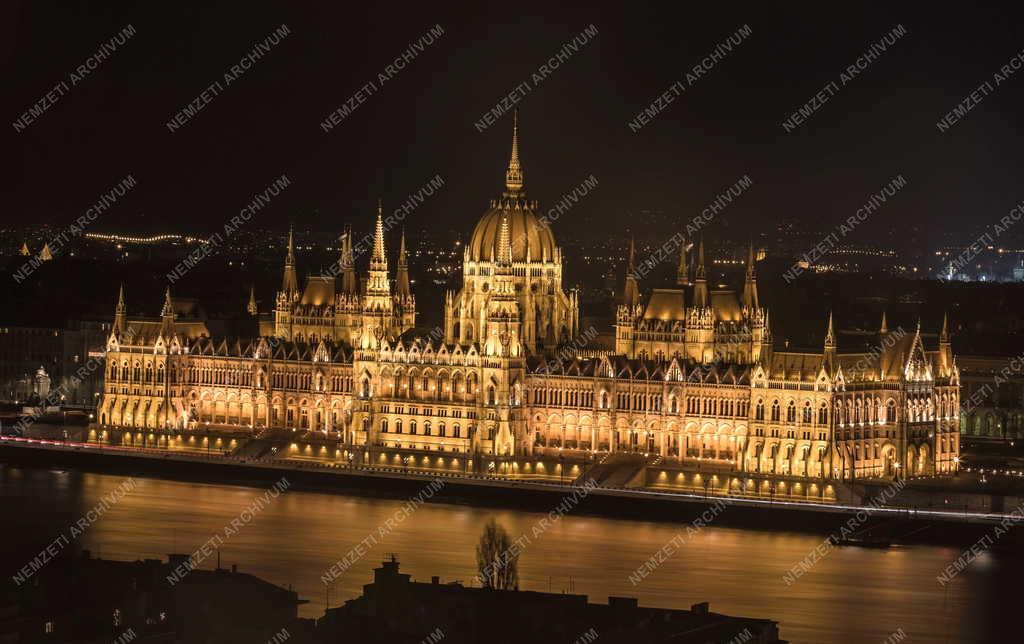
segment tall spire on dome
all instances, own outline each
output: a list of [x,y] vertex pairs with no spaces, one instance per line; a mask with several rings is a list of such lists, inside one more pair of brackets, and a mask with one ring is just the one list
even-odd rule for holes
[[519,157],[519,146],[518,110],[515,110],[513,116],[513,133],[511,154],[506,174],[506,187],[508,191],[513,193],[521,191],[524,185],[524,179]]
[[371,259],[371,269],[382,270],[387,270],[387,260],[385,250],[382,198],[378,198],[377,213],[375,228],[374,241]]
[[293,294],[298,292],[298,286],[294,245],[293,229],[291,226],[289,230],[286,259],[282,284],[282,291],[286,293]]

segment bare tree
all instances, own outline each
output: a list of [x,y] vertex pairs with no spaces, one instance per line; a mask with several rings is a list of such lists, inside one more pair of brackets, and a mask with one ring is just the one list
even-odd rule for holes
[[476,549],[476,557],[481,585],[485,588],[504,590],[518,589],[518,569],[519,549],[510,539],[505,529],[492,517],[485,526]]

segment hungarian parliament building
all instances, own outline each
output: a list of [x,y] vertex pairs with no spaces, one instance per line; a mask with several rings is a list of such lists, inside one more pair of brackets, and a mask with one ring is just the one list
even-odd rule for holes
[[260,315],[252,298],[249,313],[259,318],[259,336],[248,340],[211,338],[204,322],[177,316],[169,289],[159,318],[128,318],[122,288],[106,350],[106,378],[97,417],[103,426],[187,431],[202,427],[231,427],[256,433],[270,427],[319,432],[346,445],[372,448],[484,454],[508,458],[559,453],[635,452],[684,466],[702,464],[746,472],[816,479],[922,476],[956,471],[959,460],[959,376],[945,322],[935,346],[925,347],[920,332],[889,331],[883,318],[869,351],[839,352],[830,316],[820,352],[781,351],[773,347],[769,313],[759,300],[754,255],[750,251],[742,290],[709,289],[701,241],[691,276],[683,244],[676,281],[643,296],[637,282],[632,247],[611,338],[598,347],[594,330],[581,331],[578,295],[562,289],[563,256],[549,223],[525,191],[516,116],[504,192],[490,203],[464,249],[461,290],[445,294],[442,328],[418,329],[403,235],[393,280],[385,245],[386,221],[379,205],[367,275],[357,276],[351,235],[343,236],[339,261],[329,275],[315,275],[300,285],[291,235],[272,315]]

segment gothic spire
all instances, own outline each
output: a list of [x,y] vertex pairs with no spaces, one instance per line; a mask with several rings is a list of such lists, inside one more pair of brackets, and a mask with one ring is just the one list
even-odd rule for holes
[[371,270],[387,270],[387,261],[385,251],[383,213],[382,200],[378,197],[377,215],[375,229],[373,248],[371,259]]
[[351,229],[347,229],[342,237],[342,255],[341,259],[342,279],[342,292],[349,295],[356,294],[358,290],[358,282],[355,270],[355,265],[352,241],[352,236]]
[[498,253],[497,262],[502,265],[511,265],[512,261],[512,244],[509,217],[507,211],[503,211],[500,224],[498,242]]
[[161,313],[161,317],[173,316],[173,303],[172,301],[170,287],[168,286],[165,291],[165,298]]
[[298,292],[298,288],[294,244],[293,228],[291,226],[289,230],[287,250],[282,286],[282,291],[291,294]]
[[884,310],[882,313],[880,328],[879,333],[884,334],[888,333],[887,318],[886,313]]
[[744,306],[751,309],[755,309],[759,307],[753,244],[751,240],[749,244],[746,275],[743,294]]
[[677,285],[681,286],[685,286],[689,283],[687,262],[686,243],[685,238],[680,245],[680,252],[679,261],[677,269]]
[[250,297],[247,306],[247,312],[251,315],[255,316],[258,315],[258,308],[255,296],[254,284],[250,289]]
[[513,116],[513,133],[511,154],[506,174],[506,187],[509,192],[516,193],[522,191],[524,184],[524,179],[519,157],[518,124],[518,110],[515,110]]
[[404,228],[403,227],[400,240],[400,246],[396,279],[398,295],[404,298],[411,297],[411,292],[409,280],[407,256]]
[[162,321],[161,326],[161,334],[167,339],[174,334],[174,323],[175,317],[170,287],[168,286],[165,292],[165,298],[161,314]]
[[704,248],[703,234],[699,240],[698,257],[698,261],[696,269],[696,279],[699,281],[706,281],[706,274]]
[[948,343],[950,340],[948,324],[948,313],[944,313],[942,329],[940,333],[939,339],[940,343]]
[[[367,295],[371,294],[376,298],[382,298],[387,297],[390,301],[391,289],[388,273],[388,265],[385,248],[383,211],[382,200],[378,197],[377,213],[373,245],[369,268],[369,272],[365,291]],[[369,299],[364,302],[364,309],[368,306],[391,306],[380,299]]]
[[628,266],[625,277],[625,283],[623,293],[623,305],[632,309],[641,303],[639,289],[636,278],[635,257],[635,245],[632,235],[630,241]]
[[698,248],[698,258],[695,277],[694,298],[694,307],[703,308],[710,306],[710,298],[707,285],[704,252],[704,247],[703,236],[701,236]]
[[125,292],[123,282],[120,286],[118,300],[115,311],[114,322],[114,332],[124,332],[126,324],[126,313]]
[[833,323],[833,315],[831,310],[830,310],[825,340],[825,349],[835,349],[835,337]]

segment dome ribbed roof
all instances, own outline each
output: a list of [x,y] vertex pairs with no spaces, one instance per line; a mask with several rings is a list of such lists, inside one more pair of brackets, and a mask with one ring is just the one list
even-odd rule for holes
[[499,257],[498,241],[502,216],[506,213],[509,217],[513,262],[526,262],[528,253],[532,262],[553,261],[556,246],[554,237],[548,224],[536,214],[535,203],[512,199],[502,199],[492,205],[479,221],[473,233],[468,246],[471,261],[488,261]]

